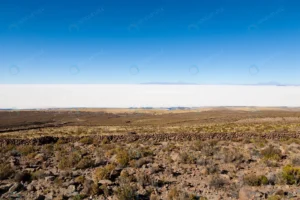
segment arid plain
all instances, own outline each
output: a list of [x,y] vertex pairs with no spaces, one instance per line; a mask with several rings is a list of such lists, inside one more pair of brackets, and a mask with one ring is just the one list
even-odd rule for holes
[[0,182],[0,191],[1,199],[117,199],[123,200],[140,199],[176,199],[180,200],[205,199],[270,199],[300,199],[300,109],[294,108],[219,107],[221,108],[173,109],[68,109],[42,110],[16,110],[0,111],[0,143],[1,147]]

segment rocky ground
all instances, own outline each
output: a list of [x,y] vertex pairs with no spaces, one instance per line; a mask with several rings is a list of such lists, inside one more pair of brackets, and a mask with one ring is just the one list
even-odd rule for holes
[[125,200],[193,200],[236,199],[245,200],[266,199],[270,200],[289,199],[300,199],[300,110],[283,108],[274,110],[268,109],[223,109],[186,111],[176,112],[156,110],[147,111],[143,110],[99,111],[90,110],[76,111],[0,111],[0,199],[56,200],[63,199],[69,200],[92,199]]
[[0,180],[0,191],[1,199],[26,199],[30,200],[41,199],[117,199],[121,200],[142,199],[156,200],[161,199],[178,200],[209,199],[238,199],[242,200],[255,199],[267,199],[271,200],[284,199],[300,199],[300,139],[279,140],[247,139],[240,141],[199,140],[178,142],[166,141],[159,142],[155,141],[114,142],[107,140],[100,141],[90,137],[83,137],[76,142],[69,142],[62,138],[53,143],[40,145],[17,145],[11,144],[3,145],[1,149]]

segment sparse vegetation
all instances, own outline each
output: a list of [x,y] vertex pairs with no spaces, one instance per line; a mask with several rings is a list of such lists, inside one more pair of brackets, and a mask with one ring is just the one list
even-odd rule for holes
[[[300,160],[298,156],[300,152],[300,139],[295,139],[300,128],[300,117],[291,119],[285,118],[295,112],[281,113],[280,118],[276,118],[278,113],[268,112],[269,119],[263,113],[257,114],[260,118],[246,118],[240,113],[227,115],[225,111],[208,111],[195,114],[167,114],[144,115],[139,113],[138,117],[131,113],[114,114],[110,113],[89,115],[89,122],[81,121],[72,122],[70,126],[52,127],[30,130],[1,133],[0,140],[5,139],[0,150],[0,199],[12,199],[18,197],[28,199],[37,199],[41,198],[52,199],[116,199],[125,200],[144,199],[157,200],[161,199],[184,200],[199,200],[216,199],[220,197],[227,199],[239,199],[240,191],[246,187],[246,193],[270,200],[284,199],[294,195],[299,198],[297,191],[300,184]],[[94,121],[93,116],[102,116],[101,120]],[[78,128],[72,124],[86,124]],[[67,121],[73,120],[64,115]],[[104,123],[98,126],[92,123]],[[132,131],[139,134],[127,134]],[[288,138],[291,132],[293,139]],[[280,130],[285,132],[282,136]]]
[[137,196],[136,189],[132,186],[127,184],[123,184],[125,185],[122,185],[116,189],[115,193],[118,199],[121,200],[133,200],[138,199],[138,194]]
[[89,137],[83,137],[82,140],[81,138],[79,142],[83,144],[92,144],[93,142],[93,138]]
[[[74,152],[72,152],[71,155],[64,155],[64,156],[60,158],[59,163],[58,165],[59,169],[67,169],[75,167],[81,160],[81,156],[80,152],[76,151]],[[81,166],[84,166],[82,165],[87,163],[85,163],[81,163],[80,167]]]
[[23,156],[26,156],[32,153],[34,153],[35,150],[33,146],[31,145],[24,145],[26,146],[21,146],[17,147],[17,151]]
[[247,185],[252,186],[256,186],[267,185],[269,182],[266,176],[262,175],[250,174],[244,177],[244,183]]
[[94,173],[94,178],[95,182],[98,182],[99,180],[108,179],[110,175],[110,174],[115,168],[115,166],[111,164],[110,164],[108,165],[107,165],[104,167],[97,168]]
[[299,185],[300,183],[300,167],[294,167],[290,165],[288,165],[284,167],[282,171],[282,176],[283,180],[287,183],[285,184],[292,185]]
[[263,149],[261,152],[262,155],[265,160],[280,160],[282,155],[281,150],[278,148],[272,145],[268,146],[268,147]]
[[14,171],[8,164],[2,163],[0,165],[0,180],[4,180],[10,177],[14,174]]
[[223,178],[218,175],[216,175],[212,177],[209,183],[210,187],[212,187],[218,189],[222,188],[226,183],[226,182]]
[[118,165],[119,164],[121,167],[125,167],[129,164],[130,158],[129,154],[126,150],[122,149],[117,149],[116,157],[116,161]]

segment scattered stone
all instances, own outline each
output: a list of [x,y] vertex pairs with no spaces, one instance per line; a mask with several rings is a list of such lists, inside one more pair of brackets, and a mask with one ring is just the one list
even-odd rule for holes
[[114,183],[112,181],[108,180],[100,180],[98,183],[102,185],[111,185]]
[[45,176],[45,181],[54,181],[55,180],[55,176],[47,176],[46,178]]

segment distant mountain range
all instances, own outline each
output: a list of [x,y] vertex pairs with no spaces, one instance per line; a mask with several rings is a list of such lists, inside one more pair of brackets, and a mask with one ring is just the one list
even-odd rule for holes
[[147,85],[247,85],[252,86],[250,85],[257,86],[300,86],[300,84],[283,84],[275,81],[271,81],[269,82],[262,82],[254,84],[236,84],[230,83],[212,84],[201,84],[197,83],[181,82],[150,82],[142,83],[140,84]]
[[145,82],[147,83],[142,83],[140,84],[149,85],[202,85],[200,84],[195,83],[181,82]]

